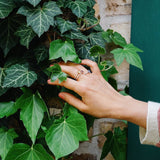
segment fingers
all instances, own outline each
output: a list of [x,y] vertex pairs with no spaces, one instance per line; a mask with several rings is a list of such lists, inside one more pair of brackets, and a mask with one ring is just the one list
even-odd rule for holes
[[85,111],[86,106],[81,100],[69,93],[65,92],[61,92],[60,94],[59,92],[59,97],[66,101],[68,103],[73,106],[79,110],[83,112]]
[[81,64],[84,65],[85,65],[89,66],[92,72],[93,73],[97,74],[101,74],[98,66],[97,63],[88,59],[83,59],[85,60],[82,60]]
[[69,63],[64,64],[66,63],[61,63],[60,65],[63,72],[67,73],[70,77],[75,78],[79,71],[81,71],[81,70],[85,73],[87,73],[87,69],[81,65],[69,62]]
[[49,83],[47,84],[54,85],[64,86],[64,87],[74,91],[79,94],[80,92],[80,88],[77,81],[74,80],[70,78],[67,78],[67,80],[62,82],[63,83],[59,83],[59,82],[58,78],[57,80],[53,82],[51,82],[50,78],[47,82]]

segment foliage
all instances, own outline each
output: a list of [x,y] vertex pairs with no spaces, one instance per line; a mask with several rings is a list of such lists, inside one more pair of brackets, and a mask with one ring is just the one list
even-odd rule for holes
[[[132,44],[127,44],[126,40],[118,33],[111,30],[104,31],[99,24],[99,20],[94,17],[95,13],[93,7],[96,1],[92,0],[10,0],[0,0],[0,119],[0,141],[2,145],[0,147],[0,155],[2,160],[20,159],[25,160],[29,160],[41,159],[51,160],[53,156],[58,160],[68,155],[78,148],[79,142],[88,140],[87,135],[87,127],[92,125],[88,123],[93,122],[90,116],[89,120],[70,105],[65,103],[57,97],[58,93],[64,88],[54,86],[50,86],[46,83],[49,76],[53,82],[58,79],[60,83],[66,80],[67,74],[63,73],[57,62],[62,61],[66,62],[71,61],[76,63],[80,63],[82,59],[88,58],[97,62],[102,74],[107,81],[116,89],[116,81],[110,75],[117,73],[114,63],[108,60],[103,62],[100,55],[104,54],[108,54],[109,48],[106,49],[107,44],[112,44],[115,49],[111,51],[117,64],[120,65],[125,58],[129,64],[131,64],[143,70],[142,65],[139,55],[136,53],[142,51]],[[122,156],[120,147],[122,142],[126,143],[124,131],[119,129],[115,129],[114,133],[109,132],[106,134],[107,140],[104,147],[106,151],[103,151],[102,158],[111,150],[113,156],[117,159]],[[53,115],[49,114],[51,108],[56,108],[61,109],[61,112]],[[49,67],[51,63],[53,66]]]

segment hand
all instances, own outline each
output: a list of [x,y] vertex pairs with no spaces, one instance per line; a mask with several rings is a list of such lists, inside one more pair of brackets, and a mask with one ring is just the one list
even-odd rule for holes
[[[67,73],[71,78],[67,78],[67,80],[61,83],[57,80],[54,82],[50,82],[52,81],[48,80],[48,84],[53,85],[58,85],[63,86],[75,92],[80,95],[82,99],[81,100],[69,93],[63,92],[61,92],[58,96],[67,102],[81,111],[96,117],[103,118],[110,118],[123,119],[129,121],[145,128],[146,128],[147,111],[148,109],[147,105],[149,105],[145,102],[139,101],[129,96],[125,96],[121,95],[107,82],[105,80],[101,74],[101,73],[96,63],[90,60],[82,60],[82,61],[81,65],[79,64],[75,64],[70,62],[66,63],[60,63],[61,68],[63,72]],[[92,73],[88,73],[88,70],[84,67],[82,65],[86,65],[90,67]]]
[[[81,96],[82,98],[81,100],[77,98],[69,93],[61,92],[58,96],[81,111],[96,117],[103,118],[103,117],[116,118],[121,118],[121,113],[122,109],[121,108],[123,103],[124,96],[120,95],[117,91],[113,89],[111,85],[107,82],[105,80],[101,74],[101,73],[96,63],[90,60],[82,60],[82,62],[80,66],[80,64],[76,64],[69,62],[65,64],[66,63],[60,63],[61,68],[63,72],[67,73],[70,77],[75,78],[77,78],[77,80],[71,79],[72,78],[67,78],[67,80],[61,83],[58,83],[58,80],[54,82],[49,81],[48,79],[48,83],[52,85],[58,85],[63,86],[71,90],[72,90]],[[92,73],[88,73],[88,70],[84,67],[82,65],[86,65],[90,67]],[[78,73],[81,72],[83,73]]]

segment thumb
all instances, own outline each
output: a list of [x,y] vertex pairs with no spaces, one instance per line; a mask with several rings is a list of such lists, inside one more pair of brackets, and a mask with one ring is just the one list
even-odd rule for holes
[[64,100],[68,103],[73,106],[79,110],[83,112],[85,112],[86,105],[79,99],[71,94],[66,92],[61,92],[60,94],[59,92],[59,97]]

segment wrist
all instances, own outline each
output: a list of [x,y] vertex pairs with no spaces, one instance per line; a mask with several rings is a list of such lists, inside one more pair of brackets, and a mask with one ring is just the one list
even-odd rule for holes
[[122,101],[123,101],[121,106],[120,119],[126,120],[133,123],[143,127],[146,128],[146,124],[148,108],[148,103],[140,101],[135,99],[130,96],[124,96]]

